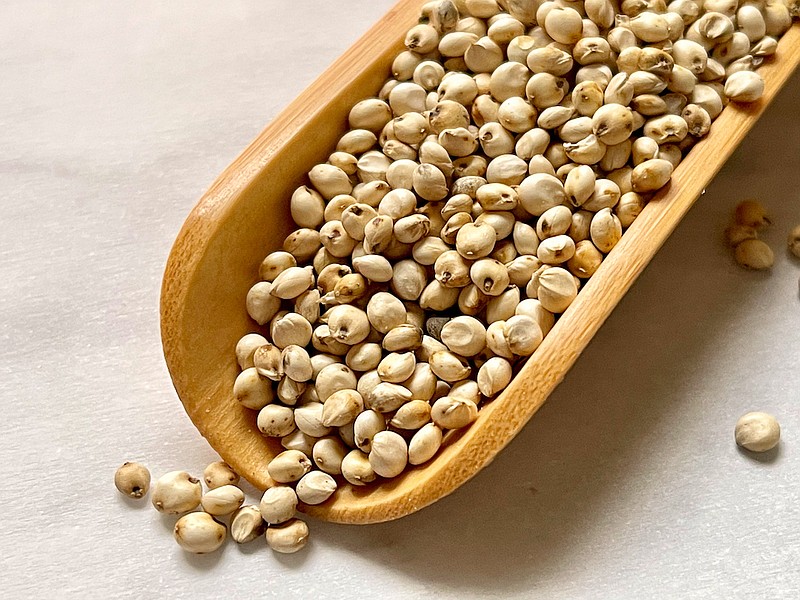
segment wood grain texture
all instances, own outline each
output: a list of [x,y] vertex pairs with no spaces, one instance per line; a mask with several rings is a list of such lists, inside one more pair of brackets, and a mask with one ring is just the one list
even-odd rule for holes
[[[287,199],[311,166],[324,160],[345,128],[348,109],[358,100],[374,94],[385,77],[408,27],[414,22],[423,1],[403,0],[275,120],[219,178],[191,213],[177,239],[167,264],[162,291],[162,339],[166,360],[177,391],[191,419],[220,455],[260,489],[272,485],[265,468],[272,456],[282,450],[277,440],[263,438],[255,427],[255,414],[239,406],[229,392],[238,370],[232,348],[245,332],[258,330],[244,312],[245,293],[256,279],[258,264],[267,253],[277,248],[291,227]],[[478,419],[468,430],[452,434],[439,455],[424,467],[412,469],[395,479],[366,489],[344,485],[330,503],[304,509],[316,517],[341,523],[370,523],[394,519],[412,513],[446,495],[471,478],[513,439],[555,388],[623,296],[756,121],[800,62],[800,26],[795,25],[782,39],[775,59],[760,69],[767,83],[763,100],[748,106],[728,106],[716,121],[707,139],[696,146],[674,173],[671,184],[652,200],[511,384],[499,397],[482,409]]]

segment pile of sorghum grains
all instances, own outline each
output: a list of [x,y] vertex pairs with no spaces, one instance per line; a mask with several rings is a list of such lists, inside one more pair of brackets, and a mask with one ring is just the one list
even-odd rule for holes
[[[254,530],[267,521],[267,541],[289,528],[308,530],[294,515],[297,504],[315,505],[329,500],[342,480],[359,487],[400,475],[409,465],[422,465],[435,456],[447,431],[466,427],[476,419],[481,405],[505,389],[521,361],[531,355],[655,192],[665,186],[684,155],[704,136],[727,103],[758,101],[765,85],[756,68],[769,59],[798,12],[798,1],[666,0],[445,0],[427,3],[377,96],[357,103],[349,113],[349,126],[326,163],[314,166],[289,201],[296,228],[261,264],[258,280],[247,293],[246,309],[257,326],[237,343],[236,354],[241,370],[232,393],[243,406],[258,412],[258,428],[286,448],[267,468],[276,485],[265,492],[259,510],[248,508]],[[194,528],[175,530],[180,540],[193,530],[199,542],[181,544],[190,551],[207,551],[220,533],[212,516],[192,517]],[[296,550],[304,544],[289,542],[281,550]]]
[[[237,543],[247,543],[259,537],[265,537],[268,546],[278,553],[293,553],[304,547],[308,538],[308,527],[304,521],[294,518],[297,498],[293,491],[290,496],[276,487],[264,494],[259,506],[244,504],[246,494],[238,485],[240,477],[228,464],[219,461],[210,464],[204,469],[203,478],[207,489],[204,493],[202,482],[185,471],[168,472],[157,479],[152,488],[151,503],[158,512],[169,515],[180,516],[174,527],[174,538],[185,551],[201,554],[216,551],[225,543],[229,528],[231,537]],[[136,500],[144,498],[150,490],[151,476],[147,467],[137,462],[126,462],[115,471],[114,483],[121,494]],[[223,518],[229,518],[229,526],[222,522]]]

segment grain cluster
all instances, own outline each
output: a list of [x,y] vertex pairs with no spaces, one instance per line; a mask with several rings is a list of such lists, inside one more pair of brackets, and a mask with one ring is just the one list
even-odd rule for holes
[[308,171],[308,180],[287,199],[296,228],[261,264],[258,281],[247,294],[246,309],[256,325],[235,347],[241,371],[232,392],[242,405],[257,412],[257,425],[263,435],[279,439],[285,451],[272,460],[268,473],[277,484],[261,502],[266,521],[277,524],[290,520],[298,503],[320,504],[332,496],[341,480],[360,487],[433,459],[449,431],[466,427],[478,418],[480,408],[507,387],[519,365],[536,349],[654,194],[667,185],[684,155],[712,129],[712,123],[729,102],[757,102],[765,87],[757,68],[775,53],[778,40],[798,13],[796,1],[678,0],[554,0],[445,0],[427,3],[377,96],[360,101],[349,111],[348,129],[326,161]]

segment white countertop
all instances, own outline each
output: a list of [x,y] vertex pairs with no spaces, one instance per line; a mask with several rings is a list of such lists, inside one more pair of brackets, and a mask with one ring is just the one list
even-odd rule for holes
[[[119,496],[112,484],[114,469],[125,460],[143,460],[156,475],[180,467],[197,474],[216,456],[189,422],[173,390],[160,350],[158,307],[160,281],[168,251],[187,213],[208,186],[272,117],[391,6],[391,0],[281,3],[250,0],[61,2],[6,0],[0,8],[4,32],[0,70],[0,397],[3,419],[0,452],[5,464],[0,502],[5,521],[0,538],[0,598],[376,598],[715,599],[800,597],[800,360],[800,263],[784,253],[784,236],[800,217],[800,75],[793,80],[661,251],[539,414],[493,464],[452,496],[399,522],[357,528],[311,521],[312,541],[304,553],[276,556],[259,542],[200,557],[185,555],[171,539],[172,520]],[[765,237],[776,248],[777,264],[769,275],[737,269],[719,239],[735,203],[752,195],[771,208],[775,224]],[[732,439],[735,420],[749,409],[776,413],[783,427],[782,445],[764,461],[739,452]]]

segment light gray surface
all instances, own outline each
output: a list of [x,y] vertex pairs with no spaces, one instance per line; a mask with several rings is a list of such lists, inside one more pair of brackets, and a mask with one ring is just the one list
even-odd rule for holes
[[[497,461],[454,495],[398,523],[349,528],[312,521],[312,543],[300,555],[276,556],[259,543],[204,557],[187,556],[172,542],[172,520],[118,496],[111,483],[115,467],[128,458],[145,461],[156,475],[180,467],[198,473],[215,456],[181,410],[160,353],[157,300],[167,252],[186,214],[205,189],[271,118],[390,6],[390,0],[286,3],[246,1],[28,2],[8,0],[0,5],[3,34],[0,106],[0,396],[4,424],[0,449],[5,464],[0,503],[5,522],[0,537],[0,598],[215,598],[219,597],[332,598],[791,598],[800,597],[800,522],[797,394],[799,388],[798,263],[783,252],[785,234],[800,218],[800,77],[796,77],[653,262],[547,404]],[[763,198],[776,222],[765,238],[776,248],[777,264],[771,275],[738,270],[719,240],[734,204],[749,195]],[[785,430],[779,451],[762,463],[736,451],[732,428],[739,415],[753,408],[775,412]]]

